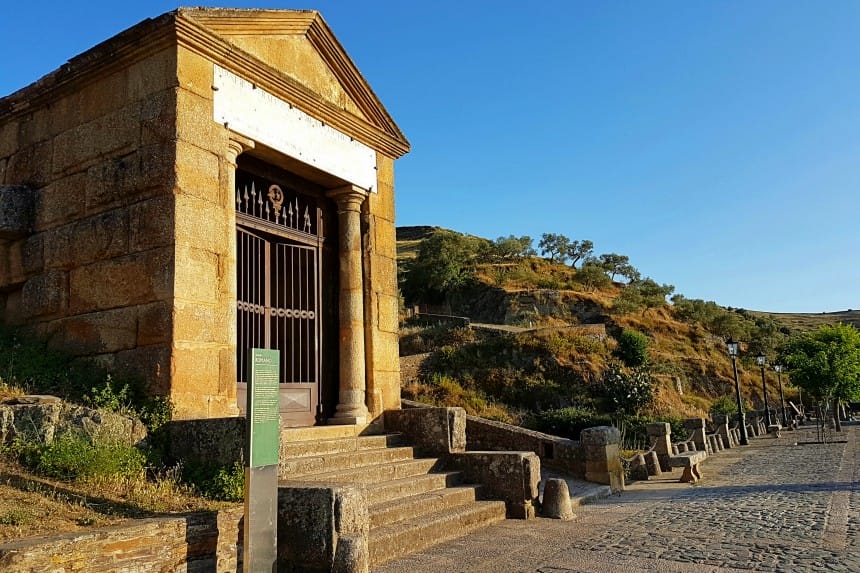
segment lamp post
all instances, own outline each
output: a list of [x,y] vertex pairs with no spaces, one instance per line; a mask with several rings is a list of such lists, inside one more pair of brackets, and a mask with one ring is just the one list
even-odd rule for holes
[[761,370],[762,383],[763,397],[765,413],[766,425],[771,427],[771,418],[769,410],[766,386],[765,375],[766,358],[765,353],[761,352],[756,357],[756,364],[760,366]]
[[740,436],[739,445],[748,445],[749,443],[741,394],[740,389],[738,372],[736,360],[739,350],[739,343],[730,338],[726,343],[728,352],[731,357],[732,361],[736,391]]
[[774,364],[773,369],[778,373],[778,377],[780,396],[782,416],[782,423],[784,427],[788,427],[787,421],[785,404],[783,386],[781,380],[781,373],[783,370],[783,366],[780,364]]

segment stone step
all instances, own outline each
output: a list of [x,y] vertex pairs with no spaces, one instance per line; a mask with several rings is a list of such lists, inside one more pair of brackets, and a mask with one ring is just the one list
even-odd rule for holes
[[450,487],[387,501],[369,506],[370,522],[371,528],[389,525],[398,521],[413,519],[426,514],[445,509],[451,509],[473,503],[479,499],[482,486],[478,485],[463,485],[465,486]]
[[391,560],[465,534],[479,528],[505,519],[505,504],[500,501],[480,501],[458,508],[454,511],[445,510],[371,529],[369,539],[369,552],[372,566],[377,566]]
[[305,427],[285,428],[281,428],[281,442],[317,441],[324,440],[343,438],[355,437],[369,433],[370,428],[366,425],[337,425]]
[[[280,459],[278,471],[279,479],[287,479],[302,478],[310,475],[337,472],[343,476],[344,470],[352,470],[360,468],[366,468],[370,471],[380,471],[394,463],[413,459],[414,454],[412,447],[379,448],[319,455],[310,455],[289,459]],[[377,470],[378,465],[381,469]]]
[[410,459],[377,465],[364,466],[347,469],[298,476],[296,480],[310,482],[376,484],[384,481],[401,479],[428,473],[440,466],[439,460],[431,457],[426,459]]
[[365,491],[368,505],[372,506],[434,491],[448,487],[452,487],[460,484],[462,480],[462,473],[454,471],[449,472],[437,472],[390,480],[368,486]]
[[287,441],[289,437],[285,440],[283,434],[279,450],[279,458],[283,460],[306,456],[321,455],[353,451],[361,451],[402,445],[406,445],[406,441],[402,434],[386,434],[362,436],[353,436],[330,439],[308,441],[304,440],[296,441]]

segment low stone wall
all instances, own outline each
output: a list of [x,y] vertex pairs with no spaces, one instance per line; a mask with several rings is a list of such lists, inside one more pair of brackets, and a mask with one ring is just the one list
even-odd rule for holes
[[188,573],[236,572],[241,570],[241,523],[243,512],[241,508],[216,512],[201,512],[182,516],[153,518],[122,525],[52,536],[24,539],[0,545],[0,570],[21,573],[112,573],[122,571],[141,573],[183,572]]
[[421,324],[428,325],[435,325],[444,324],[462,328],[469,327],[471,320],[467,317],[444,314],[418,313],[414,315],[412,320]]
[[466,451],[483,451],[490,450],[497,451],[514,450],[534,452],[539,458],[543,466],[563,471],[575,477],[585,479],[585,463],[584,452],[579,442],[503,423],[472,416],[466,416]]
[[[217,512],[200,512],[184,515],[131,521],[125,524],[51,536],[37,537],[0,544],[0,571],[13,571],[17,573],[111,573],[116,572],[157,573],[174,572],[193,573],[236,572],[242,569],[242,537],[243,507],[239,507]],[[365,573],[369,570],[368,534],[369,518],[365,496],[361,487],[310,485],[280,487],[278,491],[278,571]]]
[[[461,452],[509,452],[513,451],[533,453],[538,459],[534,461],[546,465],[582,479],[611,486],[614,492],[624,490],[624,479],[620,456],[620,433],[615,427],[598,427],[584,430],[580,442],[537,432],[511,425],[466,415],[462,408],[435,408],[413,401],[401,400],[402,409],[385,413],[385,429],[391,431],[399,431],[405,434],[425,451],[434,455],[445,456]],[[466,424],[456,422],[462,418]],[[459,447],[462,442],[466,448]]]
[[219,418],[188,420],[177,420],[170,422],[159,430],[159,437],[166,440],[167,452],[171,460],[178,461],[219,465],[228,465],[238,461],[242,461],[245,436],[245,417],[240,417]]

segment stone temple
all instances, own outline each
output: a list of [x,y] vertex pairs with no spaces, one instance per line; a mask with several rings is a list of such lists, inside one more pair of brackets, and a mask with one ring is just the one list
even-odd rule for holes
[[238,414],[243,406],[248,347],[278,348],[281,355],[281,411],[285,425],[362,424],[376,420],[385,409],[399,409],[398,320],[394,212],[394,160],[409,151],[409,144],[318,12],[184,8],[141,23],[78,56],[40,80],[0,100],[0,317],[7,325],[28,327],[49,340],[51,346],[142,377],[152,393],[171,398],[177,419],[225,417]]

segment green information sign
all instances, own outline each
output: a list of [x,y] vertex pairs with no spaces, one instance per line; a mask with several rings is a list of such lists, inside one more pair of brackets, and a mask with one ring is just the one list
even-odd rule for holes
[[246,453],[249,467],[253,468],[278,464],[279,441],[280,437],[279,411],[280,379],[279,350],[257,349],[250,349],[247,382]]

